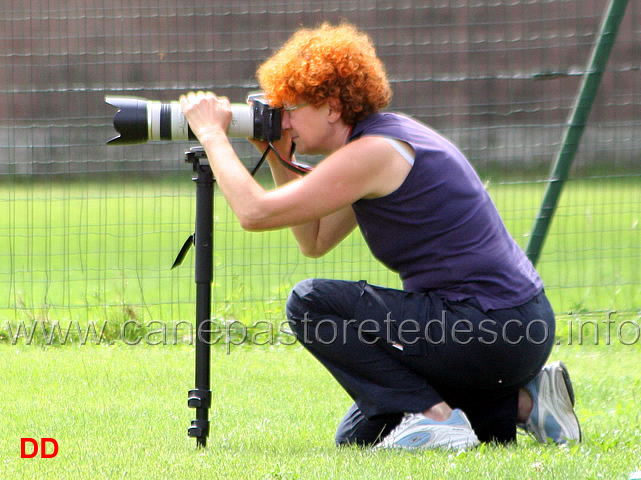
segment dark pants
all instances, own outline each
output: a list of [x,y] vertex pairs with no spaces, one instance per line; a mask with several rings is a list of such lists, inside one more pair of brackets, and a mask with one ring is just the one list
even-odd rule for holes
[[444,300],[431,293],[423,294],[372,286],[364,282],[311,279],[299,283],[293,290],[287,302],[287,317],[298,339],[332,374],[355,402],[343,419],[336,434],[336,444],[373,444],[398,424],[404,413],[421,412],[442,401],[465,411],[480,441],[512,442],[516,437],[518,390],[538,374],[548,357],[554,341],[555,320],[553,311],[543,292],[522,306],[484,312],[475,298],[457,302]]

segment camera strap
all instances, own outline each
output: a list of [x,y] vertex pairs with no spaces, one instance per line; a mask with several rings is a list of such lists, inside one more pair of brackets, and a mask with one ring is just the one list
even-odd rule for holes
[[[269,142],[268,146],[264,153],[259,161],[253,169],[251,173],[253,176],[264,162],[268,155],[271,150],[283,165],[290,170],[296,173],[304,175],[312,171],[314,167],[300,163],[284,159],[279,153],[273,145],[272,142]],[[295,150],[295,144],[293,141],[292,144],[291,154],[293,157]]]
[[[313,167],[303,164],[286,160],[281,156],[270,141],[267,148],[257,163],[251,171],[251,175],[254,176],[266,159],[271,150],[283,165],[287,168],[296,173],[304,175],[312,171]],[[171,270],[181,265],[188,252],[195,242],[195,234],[191,234],[183,245],[174,262],[171,268]],[[193,164],[194,158],[204,158],[202,157],[198,157],[199,154],[206,158],[202,147],[193,147],[188,154],[188,160],[190,157]],[[292,141],[291,154],[293,157],[296,145]]]

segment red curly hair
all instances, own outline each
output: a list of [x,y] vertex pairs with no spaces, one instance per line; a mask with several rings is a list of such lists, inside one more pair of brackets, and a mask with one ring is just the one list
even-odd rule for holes
[[370,37],[349,24],[334,26],[325,23],[315,29],[301,29],[290,38],[281,49],[260,66],[257,73],[259,83],[270,102],[276,107],[304,102],[319,106],[331,98],[339,99],[342,106],[341,117],[347,125],[352,125],[387,106],[391,98],[391,89],[382,63],[376,54]]

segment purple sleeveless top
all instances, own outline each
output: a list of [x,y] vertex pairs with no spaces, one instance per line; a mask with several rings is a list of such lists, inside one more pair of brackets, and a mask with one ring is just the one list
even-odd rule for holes
[[415,150],[415,162],[403,184],[391,194],[376,199],[361,199],[353,204],[358,224],[366,241],[374,256],[390,269],[399,273],[405,290],[417,292],[432,292],[443,298],[454,301],[476,297],[484,311],[519,306],[530,300],[543,289],[542,282],[530,261],[508,233],[496,208],[475,171],[461,152],[449,141],[423,124],[403,115],[385,112],[372,115],[355,125],[350,140],[370,135],[394,138],[408,143]]

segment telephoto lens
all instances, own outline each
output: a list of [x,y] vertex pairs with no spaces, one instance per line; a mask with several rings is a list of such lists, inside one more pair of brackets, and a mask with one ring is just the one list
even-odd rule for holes
[[[196,141],[197,139],[189,127],[187,120],[183,113],[179,102],[163,103],[159,101],[151,101],[144,98],[123,96],[105,96],[105,102],[119,109],[113,120],[113,125],[119,135],[111,139],[107,143],[120,145],[144,143],[150,141]],[[231,103],[232,118],[227,132],[228,136],[236,138],[253,138],[259,140],[273,141],[281,137],[281,110],[271,107],[261,95],[249,95],[247,104]]]

